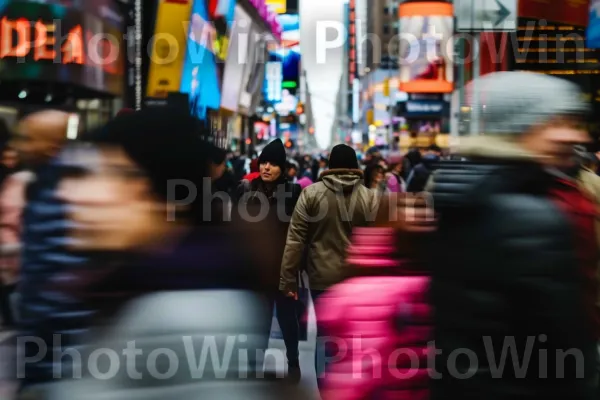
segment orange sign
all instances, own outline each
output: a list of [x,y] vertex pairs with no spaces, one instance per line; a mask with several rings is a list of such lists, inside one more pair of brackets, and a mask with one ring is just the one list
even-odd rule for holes
[[[454,69],[452,60],[445,50],[446,46],[454,31],[453,22],[453,5],[448,3],[432,2],[403,3],[399,8],[400,25],[403,33],[412,39],[400,41],[400,57],[402,61],[400,69],[400,81],[399,90],[408,93],[449,93],[453,92]],[[422,50],[431,48],[432,42],[434,46],[434,53]]]
[[31,22],[23,18],[12,20],[5,17],[0,20],[0,59],[9,58],[19,58],[32,57],[34,61],[46,60],[63,64],[87,64],[102,67],[106,72],[116,74],[122,72],[122,68],[119,56],[119,44],[112,41],[105,36],[97,39],[91,32],[86,32],[84,41],[84,33],[81,25],[77,25],[70,30],[59,47],[57,46],[56,27],[55,23],[46,23],[42,21]]

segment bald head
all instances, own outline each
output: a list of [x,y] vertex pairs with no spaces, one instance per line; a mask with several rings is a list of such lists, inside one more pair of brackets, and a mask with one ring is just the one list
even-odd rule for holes
[[25,163],[33,166],[42,164],[48,161],[57,155],[66,140],[69,120],[71,114],[62,111],[54,110],[45,110],[29,115],[21,120],[17,127],[13,144],[14,147],[19,153],[21,160]]

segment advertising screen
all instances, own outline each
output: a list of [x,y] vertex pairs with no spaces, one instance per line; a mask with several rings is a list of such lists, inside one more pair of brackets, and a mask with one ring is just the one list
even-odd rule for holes
[[282,14],[286,13],[287,9],[287,0],[266,0],[266,3],[269,8],[269,9],[278,14]]
[[[271,61],[278,61],[282,63],[283,73],[282,79],[284,86],[288,89],[296,89],[299,82],[300,72],[300,63],[301,59],[300,52],[300,19],[298,14],[287,14],[279,16],[279,21],[282,27],[282,46],[271,54]],[[295,93],[295,90],[289,90]]]
[[600,49],[600,0],[591,0],[590,7],[589,22],[586,34],[587,42],[586,44],[588,48]]
[[243,90],[242,85],[246,64],[250,61],[255,60],[247,53],[253,49],[249,47],[251,41],[250,36],[252,25],[251,17],[238,5],[235,9],[235,15],[229,41],[229,50],[224,72],[221,101],[221,107],[237,113],[239,103],[240,93]]
[[402,38],[400,42],[400,90],[409,93],[451,93],[453,89],[454,70],[451,55],[446,50],[448,42],[453,34],[453,4],[429,2],[419,3],[403,3],[399,9]]
[[166,98],[169,92],[178,92],[180,87],[182,70],[185,58],[185,54],[186,36],[185,22],[189,21],[192,8],[192,0],[185,0],[174,3],[167,0],[160,0],[152,44],[148,79],[147,96],[154,97]]
[[189,94],[190,106],[192,113],[201,119],[205,119],[208,109],[219,109],[221,102],[221,89],[224,70],[224,62],[227,56],[229,38],[228,37],[228,16],[219,15],[218,1],[214,0],[195,0],[192,9],[191,18],[187,36],[187,45],[181,78],[180,92]]
[[[89,14],[76,8],[69,8],[54,4],[47,4],[16,1],[0,2],[0,28],[3,34],[3,39],[0,43],[0,79],[13,80],[34,80],[76,84],[92,89],[116,95],[122,95],[124,87],[123,75],[125,63],[122,42],[122,29],[113,19],[107,20],[99,17],[97,13]],[[60,38],[62,46],[53,46]],[[93,36],[101,39],[92,40]]]
[[[267,65],[267,73],[265,77],[265,98],[276,105],[286,100],[282,107],[286,109],[293,103],[297,103],[296,99],[292,102],[291,97],[297,96],[299,93],[298,87],[300,82],[301,62],[300,45],[300,24],[299,15],[295,14],[287,14],[278,16],[282,29],[282,45],[269,51],[269,62]],[[280,83],[282,87],[274,87]]]

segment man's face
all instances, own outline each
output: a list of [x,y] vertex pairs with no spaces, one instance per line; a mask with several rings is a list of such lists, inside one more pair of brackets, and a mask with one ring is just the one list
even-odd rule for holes
[[568,118],[560,118],[549,122],[542,126],[535,128],[521,137],[521,142],[524,147],[531,152],[539,156],[541,163],[546,166],[564,169],[571,168],[577,163],[573,146],[590,142],[590,137],[587,130],[580,121]]
[[265,162],[260,164],[260,173],[262,180],[266,183],[272,183],[277,181],[281,177],[282,172],[280,167],[269,162]]

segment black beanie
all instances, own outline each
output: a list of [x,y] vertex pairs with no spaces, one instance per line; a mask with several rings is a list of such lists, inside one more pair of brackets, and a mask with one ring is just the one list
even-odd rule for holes
[[330,154],[329,161],[329,169],[359,169],[358,162],[355,150],[349,146],[344,144],[334,146]]
[[259,164],[262,164],[268,162],[274,165],[278,166],[283,170],[286,166],[286,160],[287,160],[285,148],[282,141],[280,139],[276,139],[269,143],[262,151],[259,157]]

